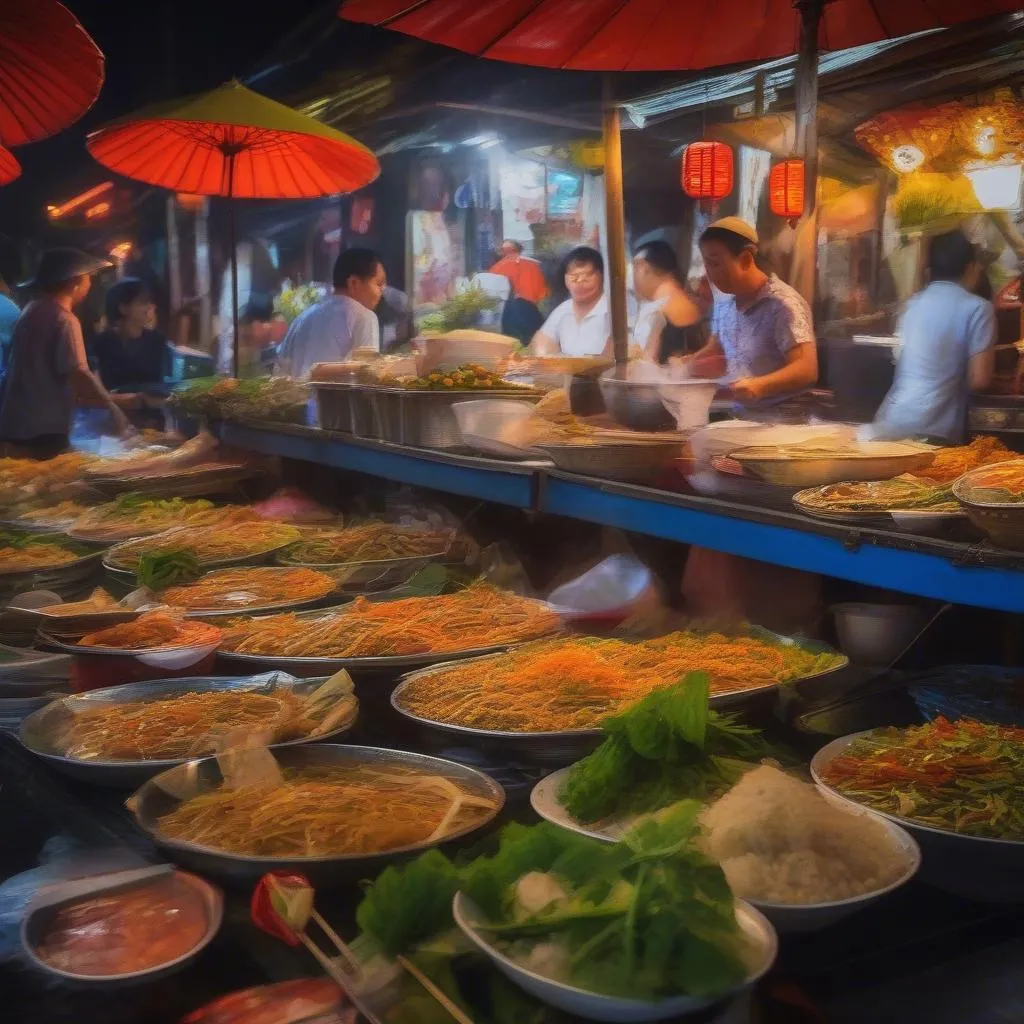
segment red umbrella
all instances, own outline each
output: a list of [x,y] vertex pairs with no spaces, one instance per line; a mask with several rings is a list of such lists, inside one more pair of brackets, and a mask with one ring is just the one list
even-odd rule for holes
[[71,12],[56,0],[0,0],[0,144],[9,147],[34,142],[55,134],[79,119],[95,103],[104,79],[104,56]]
[[[340,15],[347,20],[378,25],[483,57],[542,67],[597,71],[663,71],[690,70],[773,59],[795,53],[800,31],[800,8],[815,4],[790,0],[517,0],[346,0]],[[1016,11],[1024,6],[1017,0],[894,0],[835,0],[824,5],[817,41],[821,49],[842,49]]]
[[[840,49],[926,30],[951,26],[1024,8],[1024,0],[835,0],[485,0],[344,0],[338,15],[344,19],[384,27],[483,57],[532,66],[594,71],[684,71],[777,58],[799,52],[796,95],[798,148],[805,156],[805,194],[813,202],[817,172],[817,49]],[[621,194],[621,156],[617,109],[607,103],[604,124],[606,159],[605,171],[612,324],[617,356],[625,358],[625,233]]]
[[[134,179],[178,192],[238,199],[304,199],[351,192],[372,182],[379,174],[379,163],[372,152],[356,140],[314,119],[256,93],[233,80],[205,94],[163,104],[127,116],[89,135],[86,145],[94,158],[114,171]],[[233,203],[229,211],[235,359],[237,373],[238,325],[237,270]]]
[[14,155],[4,148],[0,146],[0,185],[4,185],[13,181],[19,177],[21,173],[21,167]]

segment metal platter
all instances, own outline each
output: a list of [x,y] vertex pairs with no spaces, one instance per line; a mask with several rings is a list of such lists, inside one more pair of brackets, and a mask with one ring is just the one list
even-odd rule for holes
[[291,768],[356,765],[411,768],[448,778],[474,794],[495,801],[494,811],[479,824],[447,836],[439,843],[421,843],[377,853],[300,858],[284,858],[226,853],[196,844],[161,836],[157,821],[177,808],[181,803],[217,787],[223,781],[216,758],[193,760],[170,769],[147,781],[128,802],[137,823],[172,860],[209,876],[248,885],[272,869],[301,871],[317,886],[337,886],[376,876],[385,865],[397,859],[406,858],[433,846],[448,845],[485,827],[501,812],[505,797],[503,788],[486,774],[467,766],[421,754],[370,747],[317,744],[302,747],[278,748],[275,755],[280,765]]
[[[241,556],[233,558],[210,561],[199,563],[203,572],[212,571],[216,569],[249,566],[263,565],[269,562],[277,547],[257,554]],[[128,569],[109,563],[109,551],[103,557],[103,570],[113,578],[124,583],[134,584],[136,577],[136,570]]]
[[191,497],[230,492],[243,481],[254,475],[254,471],[251,467],[240,465],[219,465],[196,472],[148,476],[93,475],[86,478],[89,485],[107,495],[115,496],[122,493],[133,492],[143,493],[152,497],[166,496]]
[[[1024,841],[1007,840],[963,835],[919,823],[913,820],[873,808],[869,809],[902,827],[917,840],[923,855],[921,878],[938,887],[966,898],[988,902],[1024,902]],[[859,808],[866,807],[823,780],[822,773],[826,765],[843,754],[853,741],[870,734],[870,730],[839,738],[822,747],[811,760],[810,769],[812,777],[817,785],[840,800]]]
[[609,818],[586,825],[579,822],[571,816],[559,799],[559,793],[573,766],[569,765],[558,770],[540,780],[533,788],[530,794],[530,803],[533,810],[543,819],[559,827],[593,839],[613,843],[619,841],[626,832],[639,821],[640,816],[632,817]]
[[73,561],[62,565],[25,571],[0,572],[0,604],[6,604],[18,594],[34,590],[47,590],[62,596],[74,595],[84,588],[100,567],[103,549],[84,554]]
[[457,664],[485,663],[494,655],[485,655],[471,658],[445,661],[403,676],[401,681],[391,695],[391,704],[395,711],[424,730],[429,730],[447,738],[457,737],[476,746],[486,746],[489,751],[498,748],[506,751],[518,761],[546,765],[567,765],[587,755],[600,743],[602,736],[601,728],[524,733],[482,729],[437,721],[418,716],[401,705],[402,694],[416,681],[444,672]]
[[[331,674],[343,668],[355,673],[393,673],[397,670],[409,670],[435,665],[441,662],[457,661],[503,651],[524,641],[510,641],[485,647],[455,652],[424,652],[407,655],[354,657],[294,657],[269,654],[248,654],[218,649],[218,658],[249,673],[278,669],[302,677],[314,675]],[[313,622],[343,610],[344,605],[298,613],[300,620]],[[386,598],[386,595],[374,595],[374,599]]]
[[[289,690],[300,696],[311,694],[325,679],[287,680],[257,682],[250,678],[204,677],[180,678],[133,683],[100,689],[61,698],[36,711],[24,720],[17,736],[24,747],[63,774],[96,784],[123,787],[139,786],[154,775],[187,762],[188,758],[102,761],[71,758],[58,750],[57,735],[69,716],[103,705],[141,703],[174,697],[191,692],[224,692],[249,690],[271,694],[276,690]],[[296,739],[273,745],[274,750],[337,738],[352,728],[358,715],[357,702],[350,717],[336,728],[321,735]]]
[[38,634],[38,642],[48,648],[52,648],[67,654],[110,657],[128,657],[142,659],[152,655],[168,655],[211,648],[211,641],[179,645],[175,644],[148,648],[118,648],[96,645],[84,645],[73,640],[68,636],[60,636],[41,629]]

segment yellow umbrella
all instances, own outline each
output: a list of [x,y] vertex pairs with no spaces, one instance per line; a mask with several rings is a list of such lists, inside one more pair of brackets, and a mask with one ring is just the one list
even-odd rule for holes
[[[126,116],[90,134],[86,145],[93,156],[110,169],[134,179],[179,192],[236,199],[306,199],[351,192],[372,182],[381,171],[373,152],[349,136],[232,81],[208,93],[157,106]],[[230,231],[235,369],[237,373],[238,339],[237,265],[233,203],[230,209]]]

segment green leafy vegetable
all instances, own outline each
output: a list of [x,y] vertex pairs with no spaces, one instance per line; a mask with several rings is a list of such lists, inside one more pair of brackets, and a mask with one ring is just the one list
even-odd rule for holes
[[169,551],[157,553],[144,553],[139,557],[136,573],[137,585],[159,591],[174,585],[186,584],[199,578],[202,572],[199,562],[192,552],[181,548]]
[[622,814],[640,814],[662,808],[682,798],[710,799],[724,792],[752,765],[772,752],[756,731],[739,723],[734,717],[711,711],[708,706],[709,678],[704,672],[689,673],[682,683],[653,692],[622,713],[603,722],[606,738],[594,752],[578,763],[570,773],[560,796],[565,807],[578,821],[591,822]]

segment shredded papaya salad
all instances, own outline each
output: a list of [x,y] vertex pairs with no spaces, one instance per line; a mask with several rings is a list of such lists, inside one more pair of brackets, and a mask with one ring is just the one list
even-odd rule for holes
[[1024,842],[1024,729],[963,719],[952,722],[942,716],[927,724],[915,727],[879,729],[857,739],[820,771],[821,780],[844,796],[873,809],[923,825],[968,836]]

